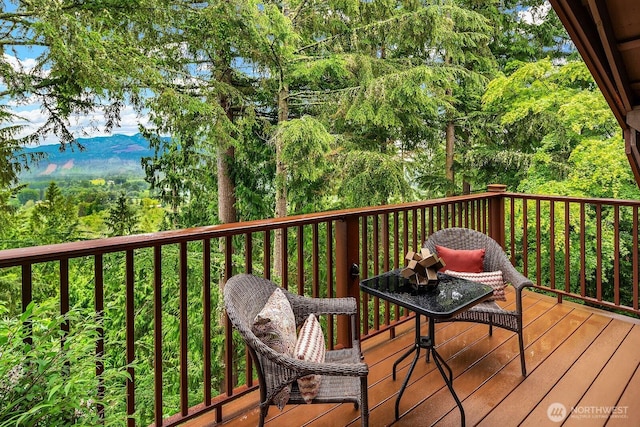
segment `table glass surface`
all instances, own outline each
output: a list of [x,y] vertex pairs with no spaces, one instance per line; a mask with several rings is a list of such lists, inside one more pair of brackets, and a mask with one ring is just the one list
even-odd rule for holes
[[438,273],[438,282],[436,286],[431,285],[418,287],[400,274],[401,268],[361,281],[360,286],[363,291],[421,314],[429,317],[447,319],[492,296],[493,290],[490,286],[460,278]]

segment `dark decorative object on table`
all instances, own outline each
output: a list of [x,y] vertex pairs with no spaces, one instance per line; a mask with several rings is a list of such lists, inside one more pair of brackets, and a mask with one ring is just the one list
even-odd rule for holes
[[438,280],[437,271],[443,268],[445,265],[444,261],[435,254],[431,253],[428,248],[422,248],[419,253],[410,251],[406,254],[405,258],[408,262],[407,267],[401,271],[402,276],[409,280],[411,284],[417,288],[425,286],[434,287],[438,285]]

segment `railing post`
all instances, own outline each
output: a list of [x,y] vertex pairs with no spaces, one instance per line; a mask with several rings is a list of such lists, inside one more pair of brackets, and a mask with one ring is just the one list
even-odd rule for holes
[[[359,223],[357,215],[336,221],[335,226],[335,237],[336,245],[335,249],[336,293],[336,297],[343,297],[352,296],[356,299],[359,312],[360,307],[359,276],[352,273],[352,265],[358,265],[359,251],[359,238],[358,227]],[[351,347],[351,340],[350,323],[348,319],[343,316],[338,317],[337,334],[337,346],[342,347]],[[360,316],[358,312],[356,324],[356,336],[359,336],[358,332],[360,328],[359,322]]]
[[[505,218],[504,199],[503,195],[498,197],[493,197],[489,198],[489,236],[493,238],[497,242],[504,248],[505,246]],[[487,191],[491,193],[506,193],[506,185],[498,184],[489,184]]]

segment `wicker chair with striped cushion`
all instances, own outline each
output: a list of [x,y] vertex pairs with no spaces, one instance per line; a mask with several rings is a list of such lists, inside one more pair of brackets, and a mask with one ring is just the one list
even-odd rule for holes
[[515,310],[507,310],[501,307],[494,301],[485,302],[477,305],[469,310],[459,314],[449,321],[462,321],[489,324],[489,335],[491,335],[493,326],[503,328],[514,332],[518,335],[522,375],[526,377],[526,369],[523,336],[522,307],[522,291],[525,287],[534,286],[532,282],[516,270],[500,245],[490,237],[480,232],[470,229],[453,227],[440,230],[430,235],[423,245],[433,252],[437,253],[436,246],[440,246],[457,250],[466,250],[485,249],[483,271],[502,271],[504,282],[513,286],[515,290]]
[[351,348],[326,351],[324,363],[300,360],[272,349],[256,336],[252,329],[256,316],[262,309],[277,286],[269,280],[248,274],[239,274],[230,278],[224,286],[224,302],[227,314],[234,327],[243,338],[255,363],[260,389],[260,418],[259,425],[263,426],[269,407],[284,389],[291,387],[288,404],[300,404],[306,402],[297,386],[297,380],[310,375],[321,375],[322,379],[318,393],[310,403],[353,403],[356,409],[360,408],[361,422],[362,426],[368,426],[368,395],[367,384],[368,366],[363,361],[356,325],[357,307],[355,298],[310,298],[294,294],[282,289],[292,307],[297,327],[301,326],[310,315],[349,315],[351,320]]

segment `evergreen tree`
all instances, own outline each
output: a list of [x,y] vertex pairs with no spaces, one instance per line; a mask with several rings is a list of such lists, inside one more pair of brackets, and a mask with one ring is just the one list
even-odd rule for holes
[[125,193],[121,191],[115,203],[108,211],[108,216],[105,222],[109,228],[112,236],[116,236],[133,234],[137,232],[138,219],[138,215],[137,213],[130,203]]
[[59,243],[73,241],[79,239],[77,210],[72,199],[64,196],[59,187],[55,182],[51,182],[45,192],[44,200],[37,202],[31,213],[28,226],[33,245]]

